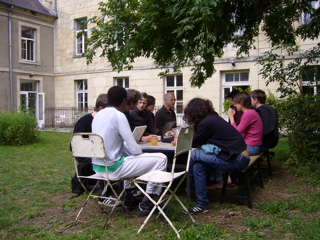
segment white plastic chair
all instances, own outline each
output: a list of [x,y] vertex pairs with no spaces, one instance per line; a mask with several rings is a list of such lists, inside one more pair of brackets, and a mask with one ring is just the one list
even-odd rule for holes
[[[113,186],[116,182],[125,179],[113,179],[108,177],[108,171],[107,174],[107,178],[100,177],[96,174],[88,176],[83,176],[79,175],[77,166],[78,162],[77,163],[76,157],[99,158],[104,159],[105,166],[107,170],[106,157],[104,145],[102,137],[97,134],[93,133],[74,133],[71,139],[72,152],[74,159],[74,163],[77,177],[79,181],[88,194],[88,196],[82,206],[76,217],[75,221],[81,221],[78,220],[80,215],[87,203],[90,198],[110,198],[103,196],[106,191],[110,188],[112,192],[117,204],[112,207],[108,215],[103,227],[105,227],[116,206],[120,204],[127,210],[123,203],[121,199],[124,189],[118,195]],[[83,181],[85,179],[93,179],[98,180],[96,184],[91,191],[88,191]],[[99,181],[104,181],[104,189],[101,196],[96,194],[97,188],[99,185]]]
[[[159,211],[159,215],[162,214],[163,216],[174,230],[178,238],[180,238],[179,232],[183,229],[177,230],[171,221],[165,213],[163,209],[165,208],[173,197],[177,200],[185,211],[188,212],[185,206],[178,197],[176,193],[179,187],[186,177],[188,173],[190,159],[190,155],[192,148],[192,142],[194,130],[191,126],[187,128],[182,128],[179,134],[176,147],[172,165],[171,172],[167,172],[159,170],[153,171],[136,178],[133,180],[136,187],[147,196],[154,205],[154,206],[150,213],[145,220],[138,231],[138,235],[140,232],[147,223],[155,210],[158,209]],[[139,184],[146,184],[148,183],[152,183],[159,186],[162,186],[164,189],[158,201],[153,200],[145,191]],[[188,153],[187,156],[186,170],[179,172],[175,172],[176,157],[184,153]],[[171,188],[173,181],[178,178],[180,178],[179,182],[173,190]],[[195,222],[195,221],[191,214],[188,214],[191,220],[189,221]]]

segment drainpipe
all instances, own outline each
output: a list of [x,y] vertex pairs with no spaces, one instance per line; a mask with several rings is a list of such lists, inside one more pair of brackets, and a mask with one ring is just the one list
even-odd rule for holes
[[14,7],[12,4],[8,13],[8,17],[9,23],[8,21],[9,33],[9,69],[9,73],[10,91],[10,110],[13,111],[13,105],[14,107],[13,98],[13,76],[12,71],[13,73],[12,66],[12,11]]

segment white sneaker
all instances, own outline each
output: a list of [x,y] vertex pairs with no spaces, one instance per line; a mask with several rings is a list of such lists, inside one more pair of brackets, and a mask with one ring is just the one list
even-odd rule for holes
[[110,196],[110,197],[103,199],[101,199],[102,201],[99,200],[98,202],[99,204],[104,206],[109,207],[119,206],[120,204],[120,202],[116,199]]

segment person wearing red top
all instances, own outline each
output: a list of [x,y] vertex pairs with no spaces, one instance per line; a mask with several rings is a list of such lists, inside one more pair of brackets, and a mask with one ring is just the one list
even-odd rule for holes
[[237,126],[234,119],[234,111],[231,109],[228,110],[228,114],[230,121],[231,125],[235,127],[243,137],[247,145],[247,149],[250,155],[257,155],[260,150],[260,145],[262,145],[263,129],[263,124],[261,119],[258,113],[252,108],[250,95],[246,92],[240,92],[235,95],[233,100],[233,104],[237,109],[237,111],[243,111],[240,122]]

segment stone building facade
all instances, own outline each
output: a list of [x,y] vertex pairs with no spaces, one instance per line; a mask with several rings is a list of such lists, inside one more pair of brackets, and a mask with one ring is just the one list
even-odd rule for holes
[[[90,33],[90,26],[87,26],[87,33],[80,37],[76,37],[82,21],[99,14],[98,7],[99,0],[74,0],[70,1],[56,0],[38,0],[47,12],[34,15],[31,11],[23,10],[15,7],[12,13],[17,15],[13,23],[16,35],[13,42],[18,47],[19,33],[19,24],[26,22],[31,25],[36,24],[41,33],[39,42],[41,62],[30,63],[20,62],[18,48],[13,48],[13,53],[15,65],[13,69],[14,79],[13,93],[15,101],[15,105],[20,103],[19,96],[19,79],[39,82],[39,92],[45,92],[45,106],[58,108],[66,107],[80,109],[94,106],[96,97],[101,93],[106,93],[111,86],[121,85],[127,88],[133,88],[152,95],[156,98],[156,104],[158,108],[162,106],[164,93],[171,91],[175,93],[177,100],[176,112],[181,117],[182,108],[193,98],[198,97],[207,98],[211,100],[217,112],[223,116],[223,103],[226,95],[235,87],[242,87],[251,86],[251,89],[258,89],[269,90],[276,95],[277,83],[266,85],[265,81],[259,74],[260,67],[255,59],[264,52],[270,50],[271,46],[262,31],[256,38],[254,49],[250,51],[249,55],[236,60],[236,49],[229,45],[225,46],[224,55],[221,59],[216,59],[215,65],[216,71],[214,75],[205,82],[201,88],[191,88],[189,82],[192,66],[183,68],[181,72],[162,77],[157,76],[161,70],[156,68],[152,59],[140,58],[136,59],[133,69],[121,72],[113,71],[107,59],[98,57],[99,52],[91,64],[87,65],[86,60],[81,54],[85,48],[84,40]],[[2,3],[7,1],[0,0],[1,8],[1,28],[6,28],[10,5]],[[1,77],[9,75],[7,57],[0,60]],[[303,51],[313,46],[318,41],[302,41],[298,39],[298,43]],[[0,93],[1,103],[7,103],[9,98],[8,87]],[[1,47],[8,57],[8,44],[7,37]],[[72,116],[62,114],[59,118],[71,118]],[[52,119],[58,117],[53,115]]]

